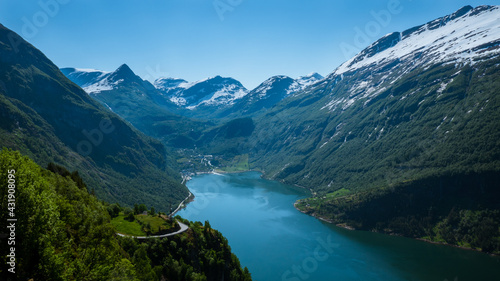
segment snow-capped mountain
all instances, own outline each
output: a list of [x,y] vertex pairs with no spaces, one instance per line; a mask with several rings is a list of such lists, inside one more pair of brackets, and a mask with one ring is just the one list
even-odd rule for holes
[[[500,6],[481,6],[474,8],[467,6],[452,14],[402,32],[397,32],[386,35],[340,66],[325,78],[300,91],[290,95],[264,114],[256,123],[257,132],[249,147],[271,148],[256,157],[258,165],[267,166],[269,174],[278,179],[298,183],[299,185],[329,188],[345,184],[339,178],[350,174],[356,183],[370,182],[375,178],[376,172],[369,178],[368,173],[378,169],[399,175],[408,170],[410,177],[430,167],[445,170],[453,170],[452,165],[474,165],[475,161],[465,164],[464,159],[470,159],[470,145],[488,155],[488,151],[499,150],[494,141],[482,141],[500,133],[498,123],[498,81],[500,65]],[[260,163],[260,158],[272,159]]]
[[[397,60],[410,60],[421,66],[443,62],[463,63],[471,62],[476,58],[484,56],[493,51],[497,52],[500,44],[500,8],[496,6],[482,6],[475,8],[467,6],[450,15],[436,19],[423,25],[414,27],[402,32],[395,32],[385,36],[368,47],[359,54],[340,66],[334,73],[338,75],[347,72],[352,72],[363,67],[372,67],[379,69]],[[492,37],[498,39],[492,41]]]
[[317,73],[311,73],[311,74],[294,79],[283,75],[274,76],[268,79],[251,91],[245,96],[239,100],[230,108],[219,115],[228,116],[231,114],[235,114],[239,116],[246,116],[253,115],[260,111],[269,109],[288,96],[294,93],[301,91],[307,87],[314,84],[324,78]]
[[71,68],[60,69],[69,79],[80,86],[93,98],[132,124],[137,128],[150,135],[166,137],[169,133],[177,131],[183,127],[177,126],[170,126],[169,122],[175,120],[179,122],[183,122],[184,118],[172,112],[178,107],[168,101],[161,99],[162,94],[148,81],[142,79],[131,70],[129,66],[123,64],[113,72],[106,72],[94,70],[86,70]]
[[[487,181],[488,175],[500,176],[500,24],[500,6],[466,6],[451,14],[405,31],[388,34],[337,68],[326,78],[286,98],[255,120],[255,130],[245,143],[253,166],[263,170],[267,177],[311,189],[318,196],[296,204],[305,212],[325,218],[337,224],[345,224],[361,229],[415,237],[433,236],[436,240],[444,239],[437,227],[445,223],[450,230],[449,244],[457,244],[456,227],[449,226],[450,214],[464,213],[470,209],[498,209],[498,179]],[[455,220],[461,224],[470,218],[465,217]],[[213,141],[219,148],[224,145]]]
[[268,79],[251,91],[249,95],[251,95],[253,100],[257,97],[261,98],[265,98],[270,95],[278,93],[284,97],[287,95],[300,91],[309,86],[324,78],[320,74],[316,73],[312,73],[305,76],[301,76],[297,79],[293,79],[287,76],[282,75],[274,76]]
[[268,79],[262,83],[250,92],[247,99],[250,102],[254,102],[259,100],[266,99],[270,98],[278,94],[281,99],[288,94],[292,92],[295,87],[299,88],[298,87],[299,83],[293,79],[287,76],[280,75],[278,76],[274,76]]
[[[88,90],[92,92],[95,91],[99,91],[99,89],[109,89],[111,86],[102,81],[108,76],[110,72],[106,72],[98,70],[92,69],[68,68],[62,68],[61,70],[65,76],[78,85],[83,88],[92,87]],[[88,91],[85,92],[89,93]]]
[[302,90],[311,85],[312,85],[321,80],[325,78],[321,75],[315,72],[312,73],[304,76],[301,76],[296,79],[295,79],[294,83],[288,92],[288,94],[294,93],[298,91]]
[[306,87],[324,78],[316,72],[311,74],[294,79],[287,76],[275,76],[268,79],[251,91],[249,91],[238,81],[232,78],[226,78],[218,76],[194,82],[187,82],[186,80],[177,78],[162,78],[158,79],[154,82],[154,86],[162,93],[163,97],[176,104],[180,107],[186,108],[192,111],[201,110],[205,114],[204,108],[211,108],[211,113],[215,110],[220,113],[219,115],[225,116],[233,112],[246,108],[245,112],[253,112],[263,108],[269,108],[281,100],[288,95],[302,90]]
[[188,83],[186,80],[178,78],[159,78],[153,83],[156,88],[160,90],[165,90],[172,89],[177,87],[181,84],[186,84]]
[[105,91],[115,90],[119,85],[125,81],[128,83],[134,83],[143,84],[150,88],[152,85],[148,82],[143,80],[132,71],[128,65],[124,64],[113,72],[108,72],[91,69],[67,68],[62,68],[61,70],[65,76],[85,90],[88,94],[95,95]]
[[[61,70],[68,78],[81,87],[90,95],[97,99],[107,106],[113,108],[112,104],[117,104],[117,99],[109,100],[113,97],[129,98],[135,100],[133,93],[149,97],[149,101],[172,112],[191,117],[226,117],[238,111],[239,115],[251,114],[260,110],[270,108],[287,96],[300,91],[309,86],[314,84],[323,78],[320,74],[314,73],[294,79],[286,76],[275,76],[270,78],[251,91],[247,90],[240,82],[232,78],[217,76],[193,82],[189,82],[180,78],[160,78],[151,83],[140,78],[125,64],[112,73],[93,69],[63,68]],[[120,90],[125,94],[119,95]],[[113,95],[108,94],[113,91]]]
[[174,78],[163,78],[157,79],[154,83],[155,87],[168,99],[179,106],[192,110],[201,107],[210,107],[214,106],[218,107],[230,105],[247,94],[248,90],[238,81],[232,78],[216,76],[199,81],[193,82],[188,82],[182,79]]
[[[402,32],[396,32],[386,35],[340,66],[324,80],[325,86],[328,81],[333,82],[332,86],[348,77],[357,77],[356,82],[348,86],[348,96],[336,96],[324,107],[330,110],[337,108],[345,109],[358,100],[362,100],[366,103],[375,98],[400,79],[407,73],[420,68],[424,69],[437,64],[472,65],[484,59],[500,53],[500,6],[481,6],[474,8],[470,6],[466,6],[452,14],[409,29]],[[451,80],[441,86],[445,87]]]

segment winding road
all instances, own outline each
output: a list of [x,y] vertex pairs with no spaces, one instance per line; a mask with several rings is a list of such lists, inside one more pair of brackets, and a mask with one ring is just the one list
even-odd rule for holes
[[[161,235],[147,236],[136,236],[128,235],[116,232],[117,235],[123,237],[128,237],[140,239],[144,239],[161,238],[167,237],[179,234],[185,232],[189,227],[185,224],[181,222],[177,221],[178,225],[180,226],[180,230],[179,230],[175,232]],[[183,206],[184,202],[190,198],[192,194],[190,191],[189,194],[178,206],[169,216],[170,217],[171,217]]]
[[183,206],[184,202],[190,198],[192,194],[190,191],[189,194],[178,206],[169,216],[171,217]]
[[128,237],[140,239],[144,239],[161,238],[167,237],[179,234],[185,232],[189,227],[185,224],[181,222],[177,221],[181,229],[175,232],[161,235],[147,236],[137,236],[127,235],[120,233],[115,233],[119,236],[124,237]]

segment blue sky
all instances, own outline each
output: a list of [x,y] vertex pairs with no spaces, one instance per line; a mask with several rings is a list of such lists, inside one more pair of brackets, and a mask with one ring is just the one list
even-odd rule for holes
[[348,58],[385,34],[395,31],[401,31],[453,12],[466,5],[496,4],[479,1],[441,0],[360,0],[343,1],[323,0],[100,0],[31,0],[15,1],[1,0],[0,5],[0,23],[18,33],[42,51],[59,67],[91,68],[112,71],[125,62],[139,75],[145,79],[152,80],[161,76],[176,77],[194,81],[217,75],[232,77],[242,82],[245,87],[251,89],[273,75],[287,75],[295,78],[313,72],[327,75]]

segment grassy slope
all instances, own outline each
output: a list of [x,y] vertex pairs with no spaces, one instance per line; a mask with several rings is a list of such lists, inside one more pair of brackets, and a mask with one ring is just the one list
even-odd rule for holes
[[135,236],[144,236],[147,234],[142,230],[142,226],[136,221],[130,222],[126,220],[125,219],[125,215],[121,212],[119,215],[111,220],[111,222],[115,228],[117,232],[124,234]]

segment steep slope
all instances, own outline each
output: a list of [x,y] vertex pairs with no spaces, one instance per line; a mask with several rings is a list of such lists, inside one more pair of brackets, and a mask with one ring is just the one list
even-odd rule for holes
[[[387,41],[387,36],[376,42],[358,55],[341,66],[319,84],[298,93],[279,104],[277,108],[263,118],[260,124],[278,129],[279,141],[270,136],[277,155],[290,155],[283,166],[274,168],[277,178],[286,179],[304,185],[326,188],[344,180],[336,177],[340,171],[367,176],[367,172],[381,165],[394,168],[395,166],[427,168],[426,158],[437,153],[445,157],[439,165],[451,169],[450,164],[457,163],[456,155],[461,155],[470,162],[462,162],[460,166],[479,165],[480,161],[470,159],[467,147],[474,144],[461,141],[468,136],[473,140],[484,138],[489,139],[481,150],[493,156],[483,161],[491,164],[498,159],[496,140],[491,136],[499,131],[494,127],[496,115],[497,86],[496,79],[499,48],[496,43],[500,38],[498,17],[500,8],[483,6],[475,9],[465,7],[456,13],[402,33],[407,35],[387,49],[375,47]],[[318,171],[322,179],[317,182],[307,176],[318,162],[328,163],[323,171]],[[447,40],[430,40],[430,45],[420,46],[429,35],[440,39],[448,35]],[[264,145],[268,140],[255,139],[257,147]],[[388,159],[386,165],[380,160],[385,155],[397,162],[393,163]],[[483,126],[492,126],[490,134],[486,134]],[[442,26],[435,28],[435,22],[445,22]],[[405,54],[402,49],[414,50]],[[455,36],[451,30],[461,33]],[[478,127],[470,128],[474,122]],[[436,148],[447,148],[445,152]],[[299,122],[291,122],[293,118]]]
[[[324,217],[336,223],[346,223],[357,228],[396,233],[481,248],[487,251],[500,251],[499,244],[480,246],[465,236],[448,234],[461,232],[459,225],[466,225],[471,213],[477,220],[477,232],[471,235],[477,240],[494,241],[499,236],[497,215],[500,199],[498,181],[500,177],[500,72],[500,8],[496,6],[481,6],[476,8],[464,7],[453,14],[405,31],[387,35],[338,68],[325,79],[283,100],[256,121],[252,134],[238,144],[228,143],[231,148],[238,147],[240,154],[250,153],[250,161],[254,168],[265,171],[267,177],[310,188],[317,197],[298,204],[304,211]],[[449,216],[454,217],[448,225],[444,220]],[[484,229],[493,229],[486,236]],[[444,234],[454,238],[443,238]]]
[[[85,185],[79,177],[77,171],[71,174],[62,166],[50,165],[56,169],[46,170],[37,165],[30,159],[14,151],[0,150],[0,207],[11,212],[0,212],[0,218],[4,221],[15,218],[15,229],[7,228],[7,224],[0,225],[0,234],[15,232],[15,244],[0,243],[0,278],[5,281],[16,280],[142,280],[147,281],[160,280],[252,280],[247,268],[243,269],[237,257],[232,253],[227,240],[220,232],[211,228],[209,224],[195,223],[176,217],[190,227],[186,232],[166,239],[149,239],[145,242],[134,239],[118,237],[108,213],[112,206],[96,198],[83,189]],[[10,194],[15,194],[16,202],[15,209],[8,203],[12,202]],[[9,186],[15,185],[15,193],[7,191]],[[10,257],[6,256],[15,254],[15,262],[11,263]]]
[[180,179],[177,174],[167,175],[167,164],[166,151],[161,143],[143,135],[114,114],[93,100],[80,88],[65,77],[54,64],[39,51],[16,34],[0,25],[0,117],[2,121],[0,138],[2,147],[17,149],[28,155],[41,165],[51,162],[62,164],[73,170],[80,170],[83,177],[95,191],[99,198],[128,205],[133,204],[139,198],[158,209],[167,209],[166,205],[179,203],[188,193],[186,187],[180,184]]
[[201,122],[191,120],[175,113],[180,110],[175,104],[163,98],[163,94],[158,91],[151,83],[142,79],[133,72],[128,65],[124,64],[113,72],[109,72],[82,70],[71,68],[64,68],[60,70],[75,83],[82,87],[90,96],[104,105],[143,132],[148,135],[160,139],[166,144],[173,147],[180,148],[188,147],[192,146],[192,141],[184,141],[198,136],[193,130],[203,129],[205,125]]

